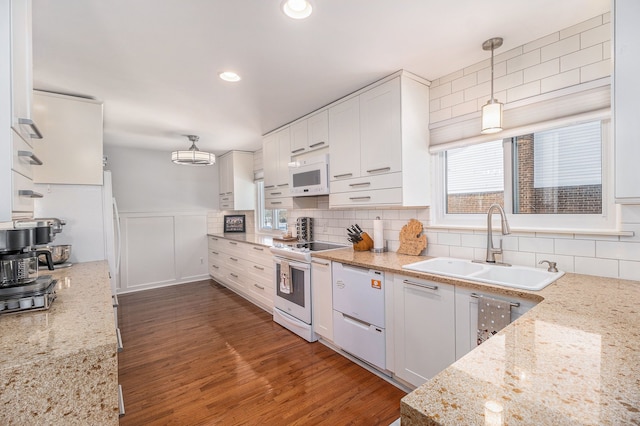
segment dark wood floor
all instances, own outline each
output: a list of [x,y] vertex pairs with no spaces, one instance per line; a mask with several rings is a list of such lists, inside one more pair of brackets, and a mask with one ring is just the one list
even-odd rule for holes
[[271,315],[213,281],[193,283],[119,296],[119,321],[125,350],[119,354],[119,377],[123,390],[126,414],[120,421],[121,426],[137,425],[388,425],[399,417],[399,402],[405,393],[320,343],[308,343],[272,321]]

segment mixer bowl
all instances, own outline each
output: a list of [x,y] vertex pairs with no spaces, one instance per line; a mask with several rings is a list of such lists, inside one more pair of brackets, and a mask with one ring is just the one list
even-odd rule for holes
[[[52,258],[54,264],[61,264],[66,262],[69,260],[71,252],[71,245],[55,245],[43,247],[51,252]],[[46,265],[46,259],[44,255],[40,255],[38,258],[40,265]]]

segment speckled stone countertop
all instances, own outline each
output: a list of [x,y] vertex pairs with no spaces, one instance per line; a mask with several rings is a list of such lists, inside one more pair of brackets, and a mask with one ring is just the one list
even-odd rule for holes
[[343,249],[313,254],[317,257],[475,288],[483,288],[542,301],[520,318],[401,400],[402,425],[603,425],[640,425],[640,282],[567,273],[555,283],[538,292],[531,292],[468,282],[402,270],[403,265],[425,259],[393,253],[377,254]]
[[58,280],[56,291],[57,297],[48,310],[40,311],[28,311],[16,314],[0,315],[0,408],[0,424],[83,424],[118,425],[118,390],[117,343],[107,263],[100,261],[76,264],[69,268],[52,271],[40,270],[40,276],[50,274]]
[[251,234],[241,233],[229,233],[215,234],[211,233],[207,236],[222,238],[242,242],[256,245],[272,247],[274,242],[272,236],[268,235],[249,233]]

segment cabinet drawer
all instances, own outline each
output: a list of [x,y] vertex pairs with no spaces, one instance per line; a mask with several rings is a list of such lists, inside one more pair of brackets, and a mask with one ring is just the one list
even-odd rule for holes
[[236,258],[240,257],[244,257],[245,248],[246,244],[240,242],[229,240],[224,239],[220,247],[220,251],[226,254],[234,256]]
[[12,152],[13,156],[12,161],[12,169],[17,172],[31,179],[33,176],[32,166],[41,164],[41,161],[35,156],[34,151],[14,130],[11,131],[12,141]]
[[41,198],[41,195],[34,192],[34,185],[32,180],[15,171],[12,171],[12,211],[17,212],[33,212],[34,208],[34,198]]
[[233,194],[224,194],[226,195],[221,195],[219,198],[219,206],[221,210],[232,210],[234,207],[234,198]]
[[368,191],[350,192],[330,194],[329,199],[329,203],[330,207],[345,206],[353,206],[372,205],[376,206],[383,205],[402,205],[402,188],[393,188],[391,189],[387,189]]
[[273,308],[274,289],[258,282],[250,281],[247,288],[250,297],[256,300],[271,309]]
[[293,197],[285,197],[283,198],[270,198],[272,199],[265,198],[265,208],[270,209],[288,209],[293,208]]
[[279,198],[290,197],[290,191],[287,184],[287,186],[279,186],[269,189],[265,189],[264,193],[265,199]]
[[331,182],[331,193],[355,192],[376,190],[392,188],[398,188],[402,187],[402,173],[391,173],[387,174],[339,180]]
[[249,279],[258,283],[261,285],[269,287],[273,289],[274,273],[272,268],[267,267],[257,264],[253,263],[247,265],[246,273]]
[[273,257],[268,247],[252,245],[248,244],[245,253],[245,257],[252,262],[271,268],[273,267]]

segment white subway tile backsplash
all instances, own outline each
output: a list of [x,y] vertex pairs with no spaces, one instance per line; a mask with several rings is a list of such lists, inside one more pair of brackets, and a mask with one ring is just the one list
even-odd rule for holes
[[519,250],[525,252],[552,253],[554,253],[554,240],[549,238],[522,237],[519,237]]
[[541,48],[541,62],[543,62],[556,58],[578,51],[580,48],[580,40],[579,35],[575,35],[575,36],[564,39]]
[[477,73],[471,73],[460,78],[456,79],[451,82],[452,86],[452,93],[458,92],[473,86],[477,84]]
[[558,32],[549,35],[523,45],[523,53],[526,53],[558,41],[560,37]]
[[[490,67],[490,59],[485,59],[485,60],[478,62],[463,69],[464,75],[467,75],[475,73],[483,69],[486,69]],[[495,62],[494,64],[494,69],[495,67]]]
[[464,90],[464,100],[467,101],[475,100],[479,98],[488,100],[490,96],[491,90],[491,85],[489,81],[487,81]]
[[506,61],[523,53],[523,46],[519,46],[515,48],[505,52],[495,55],[494,60],[494,65],[501,62]]
[[523,78],[525,83],[545,78],[559,73],[560,65],[559,59],[556,58],[525,69]]
[[518,86],[517,86],[507,90],[507,102],[512,102],[534,96],[541,94],[541,85],[540,81],[535,81]]
[[457,246],[451,246],[450,249],[450,256],[456,258],[466,259],[473,260],[474,258],[474,249],[469,247]]
[[445,76],[439,78],[440,84],[441,85],[443,85],[463,76],[464,75],[464,71],[463,70],[459,70],[457,71],[449,74]]
[[523,82],[523,71],[518,71],[495,79],[494,84],[494,92],[505,90],[521,85]]
[[536,260],[535,253],[516,252],[508,251],[504,251],[503,254],[502,261],[508,263],[515,265],[534,267],[536,266]]
[[595,241],[567,239],[554,239],[554,252],[557,254],[571,255],[578,256],[595,257]]
[[640,243],[632,242],[620,242],[596,241],[596,256],[599,258],[607,258],[621,260],[640,261]]
[[570,71],[559,74],[545,78],[541,80],[541,92],[545,93],[567,87],[581,83],[580,82],[580,69],[575,69]]
[[440,109],[441,108],[440,99],[438,98],[434,99],[433,98],[430,102],[430,112],[436,111]]
[[619,237],[619,241],[624,242],[640,242],[640,224],[632,223],[623,223],[621,226],[621,230],[624,231],[632,232],[635,234],[629,237],[623,236]]
[[612,67],[613,65],[611,60],[604,60],[580,68],[580,82],[582,83],[590,81],[609,76],[612,74]]
[[487,243],[487,239],[486,235],[472,234],[461,234],[461,244],[468,247],[479,248],[485,247],[486,249]]
[[447,82],[436,87],[430,87],[430,98],[433,99],[439,98],[448,95],[452,93],[451,87],[451,83]]
[[426,252],[428,256],[441,257],[449,257],[450,253],[449,246],[445,245],[439,245],[427,244]]
[[590,257],[575,257],[575,273],[599,276],[617,278],[618,276],[618,261],[609,259],[601,259]]
[[602,22],[603,24],[610,23],[611,21],[611,12],[605,12],[602,17],[603,21]]
[[478,111],[477,104],[477,100],[472,100],[453,106],[451,109],[453,116],[459,116],[471,113]]
[[519,246],[520,238],[516,236],[515,236],[507,235],[509,236],[495,237],[497,238],[501,238],[502,242],[503,250],[514,251],[519,251]]
[[612,45],[610,41],[606,41],[608,42],[603,43],[602,48],[603,46],[603,59],[608,60],[610,60],[612,56]]
[[464,94],[462,91],[458,91],[453,93],[452,94],[441,97],[440,100],[441,108],[445,108],[460,104],[464,101]]
[[456,234],[444,232],[437,232],[437,243],[446,245],[451,246],[461,246],[461,234]]
[[580,34],[580,45],[581,49],[582,49],[598,44],[602,43],[611,39],[611,27],[609,23],[601,25],[592,29],[585,31]]
[[596,27],[603,24],[603,17],[604,16],[600,15],[593,18],[570,27],[560,31],[560,38],[563,39],[580,33]]
[[[491,69],[492,68],[489,67],[480,69],[477,73],[477,80],[478,84],[485,82],[490,82],[491,78]],[[494,79],[502,77],[506,75],[506,61],[502,61],[494,64]]]
[[507,62],[507,72],[508,74],[516,72],[536,65],[541,62],[541,58],[540,49],[535,50],[531,51],[510,59]]
[[604,60],[603,59],[602,45],[596,45],[561,57],[560,60],[560,71],[563,72],[576,68]]
[[620,261],[619,272],[620,278],[624,279],[640,281],[640,262],[626,261]]
[[430,115],[430,123],[434,123],[452,118],[452,115],[451,108],[445,108],[438,111],[431,112]]

